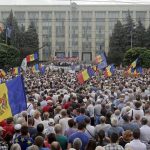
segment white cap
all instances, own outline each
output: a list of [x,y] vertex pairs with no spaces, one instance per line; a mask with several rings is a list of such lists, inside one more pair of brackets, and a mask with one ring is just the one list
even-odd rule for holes
[[48,125],[49,124],[51,126],[55,124],[55,123],[54,119],[50,118],[49,121]]
[[17,124],[14,126],[15,130],[20,130],[21,128],[21,124]]
[[84,97],[83,102],[86,103],[87,101],[86,97],[85,99]]

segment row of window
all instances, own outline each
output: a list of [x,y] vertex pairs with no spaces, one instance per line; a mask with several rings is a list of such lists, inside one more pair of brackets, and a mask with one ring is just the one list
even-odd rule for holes
[[[60,11],[58,12],[54,12],[55,17],[56,21],[65,20],[66,14],[66,12],[64,11]],[[91,21],[92,17],[92,12],[84,11],[83,12],[82,10],[81,15],[82,20],[87,21]],[[108,11],[108,17],[109,19],[114,18],[115,18],[119,19],[120,13],[119,11]],[[42,20],[51,20],[52,18],[52,12],[41,12],[41,16]],[[33,20],[37,19],[38,21],[39,17],[39,12],[28,12],[28,19],[35,19]],[[16,18],[16,19],[21,20],[25,20],[25,12],[21,12],[21,11],[19,12],[14,12],[14,14]],[[145,11],[136,11],[136,18],[147,18],[146,16],[147,12]],[[106,18],[106,12],[96,12],[95,10],[95,18],[98,19]],[[72,21],[78,21],[79,16],[79,12],[72,12]],[[2,19],[4,20],[8,17],[10,12],[8,11],[9,12],[5,11],[7,12],[1,12]],[[122,11],[121,14],[122,18],[126,18],[127,14],[128,16],[128,11]],[[70,12],[68,12],[68,22],[70,19]],[[130,14],[133,18],[133,11],[130,11]]]

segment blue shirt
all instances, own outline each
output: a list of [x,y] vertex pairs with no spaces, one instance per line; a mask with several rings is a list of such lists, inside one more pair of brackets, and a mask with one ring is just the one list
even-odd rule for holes
[[84,150],[87,145],[89,141],[89,137],[87,136],[88,135],[83,132],[79,132],[79,131],[75,133],[70,136],[69,137],[69,143],[73,144],[74,139],[78,138],[82,141],[82,145],[81,150]]
[[80,123],[84,122],[84,121],[87,116],[85,115],[80,115],[75,118],[75,122]]
[[116,133],[120,136],[121,136],[124,131],[122,127],[111,127],[110,129],[109,127],[108,133],[108,137],[111,137],[111,134],[115,132]]

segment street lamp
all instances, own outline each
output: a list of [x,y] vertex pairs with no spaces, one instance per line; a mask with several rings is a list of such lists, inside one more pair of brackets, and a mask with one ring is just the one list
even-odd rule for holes
[[130,33],[131,39],[131,44],[130,42],[131,46],[131,50],[132,50],[133,44],[133,33],[131,29]]
[[130,44],[131,47],[131,51],[133,47],[133,32],[136,27],[133,27],[130,32],[130,37],[131,37],[130,42],[131,46]]

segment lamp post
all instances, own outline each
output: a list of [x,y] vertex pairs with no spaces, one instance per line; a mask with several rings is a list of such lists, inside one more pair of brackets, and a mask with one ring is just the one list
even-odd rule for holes
[[130,33],[131,39],[131,44],[130,42],[131,46],[131,50],[132,50],[133,44],[133,33],[131,29]]
[[130,33],[130,37],[131,37],[130,42],[131,46],[130,44],[131,51],[133,47],[133,32],[136,27],[135,26],[131,29]]

